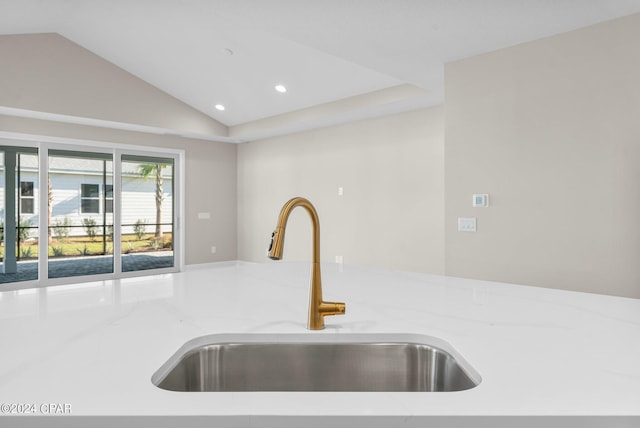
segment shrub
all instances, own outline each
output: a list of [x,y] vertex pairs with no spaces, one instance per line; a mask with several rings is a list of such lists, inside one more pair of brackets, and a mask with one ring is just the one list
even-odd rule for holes
[[32,257],[32,247],[30,246],[26,246],[28,247],[20,247],[20,257],[24,258],[28,258]]
[[138,240],[142,240],[146,232],[146,220],[138,219],[135,223],[133,227],[135,235]]
[[82,224],[86,234],[91,240],[92,241],[94,241],[97,233],[98,232],[98,228],[95,220],[96,219],[87,217],[82,219]]
[[53,227],[53,232],[56,238],[62,241],[66,241],[70,234],[70,228],[72,223],[70,219],[65,216],[63,220],[56,220]]
[[24,242],[28,240],[30,237],[32,232],[33,231],[29,228],[34,225],[30,219],[20,218],[19,221],[19,235],[18,237],[19,241]]

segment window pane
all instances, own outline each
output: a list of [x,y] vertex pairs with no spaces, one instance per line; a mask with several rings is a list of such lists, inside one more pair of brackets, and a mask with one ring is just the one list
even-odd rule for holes
[[59,278],[114,273],[112,235],[113,214],[100,213],[101,201],[101,190],[106,183],[112,185],[113,172],[112,161],[104,154],[65,151],[49,153],[49,179],[52,191],[51,202],[50,236],[48,272],[49,278]]
[[173,238],[174,234],[173,221],[174,174],[173,159],[168,159],[137,156],[133,157],[123,156],[122,161],[121,205],[122,259],[122,272],[171,267],[174,266]]
[[84,213],[99,213],[99,200],[95,199],[82,199],[81,204],[81,212]]
[[37,202],[36,198],[38,189],[38,162],[37,149],[33,148],[4,146],[0,148],[4,162],[0,167],[1,194],[0,210],[3,220],[0,225],[1,238],[5,243],[0,248],[0,255],[3,265],[0,271],[0,283],[38,280],[38,255],[39,251],[38,232]]
[[21,196],[29,196],[33,197],[34,196],[33,189],[33,182],[29,181],[30,182],[22,181],[21,184]]
[[33,214],[34,212],[34,200],[32,199],[26,198],[22,198],[21,201],[21,207],[20,212],[23,214]]
[[82,184],[81,187],[81,197],[84,198],[98,198],[99,196],[99,186],[96,184]]

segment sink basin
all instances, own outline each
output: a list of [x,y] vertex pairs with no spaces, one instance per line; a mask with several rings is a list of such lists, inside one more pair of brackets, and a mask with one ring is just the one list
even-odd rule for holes
[[153,375],[152,382],[160,388],[173,391],[199,392],[208,391],[378,391],[441,392],[466,390],[479,385],[480,377],[445,341],[421,335],[306,335],[217,335],[201,337],[188,342]]

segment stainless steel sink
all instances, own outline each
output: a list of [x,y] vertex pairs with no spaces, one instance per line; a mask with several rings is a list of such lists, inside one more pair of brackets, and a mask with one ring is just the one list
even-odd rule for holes
[[312,335],[217,335],[198,338],[187,343],[152,376],[152,383],[165,390],[198,392],[207,391],[386,391],[431,392],[460,391],[472,388],[479,384],[480,376],[459,356],[454,357],[455,351],[444,341],[420,335]]

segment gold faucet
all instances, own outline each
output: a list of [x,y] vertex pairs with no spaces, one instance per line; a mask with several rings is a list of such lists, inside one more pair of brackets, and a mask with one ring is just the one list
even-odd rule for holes
[[320,330],[324,328],[324,317],[330,315],[337,315],[345,313],[345,303],[339,302],[326,302],[322,300],[322,293],[320,269],[320,246],[319,242],[320,238],[318,215],[313,205],[306,199],[299,196],[288,201],[283,207],[279,215],[277,227],[272,234],[268,257],[274,260],[281,260],[283,253],[285,232],[287,221],[291,211],[298,206],[304,207],[311,217],[313,229],[313,258],[311,274],[311,285],[307,328],[311,330]]

